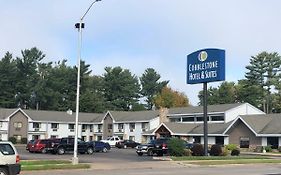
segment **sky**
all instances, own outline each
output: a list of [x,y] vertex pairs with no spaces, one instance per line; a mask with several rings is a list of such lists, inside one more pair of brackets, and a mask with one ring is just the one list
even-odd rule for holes
[[[195,51],[205,48],[218,48],[226,50],[226,81],[235,81],[243,79],[246,71],[245,65],[249,65],[250,58],[263,51],[280,53],[281,49],[281,21],[281,1],[273,0],[214,0],[210,1],[204,0],[104,0],[95,3],[84,19],[85,27],[83,34],[81,56],[90,65],[94,75],[101,75],[105,73],[104,68],[108,66],[113,67],[120,66],[124,69],[128,69],[139,78],[147,68],[154,68],[161,76],[161,80],[170,80],[169,86],[173,89],[186,94],[193,106],[199,102],[198,93],[203,88],[203,84],[191,85],[186,84],[186,73],[187,55]],[[46,55],[45,62],[51,61],[56,62],[63,59],[67,59],[67,64],[73,66],[77,64],[78,50],[78,31],[74,27],[93,1],[89,0],[50,0],[46,1],[30,0],[25,1],[15,0],[0,0],[0,59],[8,51],[12,53],[14,57],[21,57],[21,50],[36,47]],[[222,82],[208,83],[208,87],[218,85]]]

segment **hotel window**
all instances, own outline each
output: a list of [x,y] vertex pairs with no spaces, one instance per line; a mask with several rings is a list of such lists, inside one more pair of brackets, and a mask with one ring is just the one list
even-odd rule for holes
[[90,127],[90,132],[93,132],[93,125],[89,125]]
[[2,127],[3,123],[4,122],[0,121],[0,129]]
[[129,136],[129,140],[135,141],[135,136]]
[[14,138],[16,138],[16,142],[19,143],[21,142],[22,136],[20,135],[14,135]]
[[20,130],[22,127],[22,122],[16,122],[15,121],[14,126],[16,130]]
[[182,120],[182,122],[194,122],[195,118],[193,117],[183,117]]
[[135,128],[135,123],[130,123],[129,126],[130,132],[134,132]]
[[86,124],[82,124],[82,132],[85,132],[87,128],[87,125]]
[[211,121],[224,121],[224,116],[222,115],[218,116],[220,115],[216,116],[211,116]]
[[149,123],[145,122],[146,123],[142,123],[142,131],[148,131],[148,127]]
[[51,128],[54,129],[58,129],[59,128],[59,124],[57,123],[51,123]]
[[38,129],[40,128],[40,123],[36,122],[33,123],[33,128]]
[[181,122],[181,119],[179,118],[170,118],[170,122]]
[[75,126],[74,124],[70,124],[69,123],[68,128],[70,131],[70,132],[74,132]]
[[240,148],[249,148],[249,141],[250,141],[249,137],[240,137]]
[[123,130],[124,128],[124,124],[123,123],[119,123],[118,126],[118,130],[119,132],[123,132],[125,130]]
[[102,132],[102,124],[98,124],[98,132]]

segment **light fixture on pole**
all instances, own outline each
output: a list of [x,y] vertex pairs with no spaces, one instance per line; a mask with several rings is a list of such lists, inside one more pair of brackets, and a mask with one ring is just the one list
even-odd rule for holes
[[85,23],[84,25],[83,20],[86,15],[94,4],[95,3],[102,0],[95,0],[95,1],[91,3],[91,4],[87,10],[84,14],[80,19],[80,22],[75,24],[75,28],[79,29],[78,30],[79,37],[78,50],[77,68],[77,85],[76,102],[76,109],[75,126],[75,132],[74,149],[74,153],[72,161],[72,164],[78,164],[79,161],[77,156],[78,148],[78,130],[79,112],[79,104],[80,86],[80,67],[81,57],[82,39],[82,28],[86,27],[85,26]]

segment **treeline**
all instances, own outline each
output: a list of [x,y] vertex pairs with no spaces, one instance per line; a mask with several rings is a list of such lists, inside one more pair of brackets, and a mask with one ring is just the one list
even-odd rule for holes
[[[76,66],[68,66],[66,60],[55,62],[44,62],[45,54],[35,47],[34,48],[22,50],[20,57],[13,58],[12,54],[7,52],[0,61],[0,107],[5,108],[11,108],[20,107],[24,109],[52,110],[61,111],[65,111],[69,109],[75,111],[76,100],[77,70]],[[141,77],[137,77],[128,70],[120,67],[106,67],[104,75],[91,75],[90,65],[81,60],[80,87],[80,111],[85,112],[103,112],[107,110],[143,110],[161,106],[166,107],[185,106],[189,105],[188,98],[182,93],[173,90],[167,86],[170,81],[160,81],[161,76],[152,68],[147,68],[144,72]],[[143,103],[139,101],[142,99]]]
[[[245,79],[240,79],[237,83],[231,82],[223,82],[220,86],[216,88],[212,87],[208,88],[208,104],[215,104],[236,103],[240,103],[247,102],[257,107],[267,113],[280,113],[281,111],[281,58],[279,54],[275,52],[271,53],[263,52],[251,57],[250,64],[246,66],[247,71],[245,74]],[[200,100],[199,106],[203,101],[203,92],[201,91],[198,96]]]

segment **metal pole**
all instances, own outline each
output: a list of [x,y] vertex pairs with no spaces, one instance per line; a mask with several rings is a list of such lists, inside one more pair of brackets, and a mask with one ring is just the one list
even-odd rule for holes
[[[83,20],[86,15],[89,11],[93,5],[95,3],[102,0],[95,0],[95,1],[91,3],[91,4],[87,10],[80,19],[79,26],[75,28],[78,28],[79,39],[78,44],[78,51],[77,68],[77,86],[76,103],[76,109],[75,126],[75,132],[74,149],[74,153],[72,161],[72,165],[73,163],[74,165],[79,163],[79,160],[77,155],[78,151],[78,130],[79,112],[79,106],[80,88],[80,67],[81,57],[82,39],[82,28],[84,28]],[[83,27],[82,25],[83,23]]]
[[80,20],[78,32],[79,36],[78,47],[78,51],[77,68],[77,88],[76,103],[76,107],[75,128],[75,132],[74,149],[74,154],[72,162],[74,165],[79,163],[79,160],[77,156],[78,148],[78,129],[79,111],[79,106],[80,88],[80,67],[81,57],[82,39],[82,20]]
[[203,110],[204,126],[204,155],[207,156],[208,156],[208,125],[207,120],[208,116],[207,109],[207,83],[206,81],[203,85],[204,100],[203,101]]

